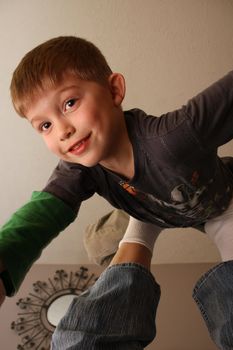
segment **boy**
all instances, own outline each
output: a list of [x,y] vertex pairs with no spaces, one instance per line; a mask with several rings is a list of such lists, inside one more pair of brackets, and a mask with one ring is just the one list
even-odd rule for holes
[[[14,106],[19,115],[26,118],[42,136],[49,149],[61,159],[43,191],[34,193],[30,202],[16,212],[0,232],[0,254],[3,265],[2,279],[8,296],[17,290],[25,274],[45,246],[62,230],[75,219],[82,201],[90,197],[96,192],[108,200],[112,205],[125,211],[132,217],[123,241],[128,242],[144,242],[148,246],[152,246],[159,232],[165,227],[202,227],[216,243],[224,260],[233,260],[233,248],[231,230],[231,218],[233,179],[230,166],[231,159],[220,159],[217,155],[217,148],[231,139],[233,132],[232,104],[233,98],[233,72],[227,75],[191,100],[179,110],[165,114],[158,118],[148,116],[138,108],[123,113],[121,106],[125,93],[125,83],[122,74],[112,72],[99,50],[92,44],[82,39],[71,37],[60,37],[48,41],[28,53],[22,60],[14,73],[11,85],[11,93]],[[142,221],[148,224],[148,235],[141,229]],[[154,225],[154,235],[150,234],[152,229],[150,224]]]

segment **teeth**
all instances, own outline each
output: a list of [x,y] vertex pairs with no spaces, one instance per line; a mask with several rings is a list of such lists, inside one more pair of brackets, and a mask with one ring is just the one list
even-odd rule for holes
[[75,150],[80,147],[80,145],[84,142],[82,141],[80,142],[76,145],[74,147],[73,146],[71,150]]

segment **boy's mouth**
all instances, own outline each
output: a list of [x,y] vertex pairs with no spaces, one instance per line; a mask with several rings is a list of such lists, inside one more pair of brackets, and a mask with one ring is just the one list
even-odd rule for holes
[[70,152],[77,155],[83,152],[87,145],[87,141],[89,140],[91,133],[89,134],[84,138],[80,140],[71,146],[68,150],[68,152]]

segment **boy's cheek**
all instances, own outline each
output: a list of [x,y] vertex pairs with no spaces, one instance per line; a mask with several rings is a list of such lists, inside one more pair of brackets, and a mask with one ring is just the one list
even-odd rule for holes
[[43,135],[43,140],[48,150],[55,155],[60,159],[61,159],[66,161],[68,157],[67,152],[66,154],[65,150],[62,150],[59,145],[58,145],[49,138],[48,135]]
[[55,154],[59,153],[58,152],[58,148],[49,140],[44,136],[43,139],[46,146],[49,151]]
[[61,151],[60,149],[47,144],[47,147],[49,151],[58,157],[58,158],[66,161],[67,159],[67,154]]

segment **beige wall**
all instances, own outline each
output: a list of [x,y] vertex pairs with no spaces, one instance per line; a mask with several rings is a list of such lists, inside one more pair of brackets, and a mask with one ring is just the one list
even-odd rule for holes
[[[181,106],[191,97],[227,72],[232,69],[233,45],[233,2],[228,0],[53,0],[29,0],[13,1],[1,0],[0,5],[0,28],[1,42],[0,89],[1,127],[0,148],[2,152],[0,189],[1,197],[0,224],[4,223],[11,213],[29,198],[32,191],[43,187],[57,160],[47,152],[42,142],[26,122],[17,117],[11,105],[9,94],[9,85],[12,73],[20,59],[27,51],[43,41],[55,36],[69,34],[84,37],[94,42],[102,49],[114,71],[119,71],[124,74],[127,82],[127,94],[123,108],[139,107],[150,113],[158,115]],[[44,252],[40,259],[40,263],[81,263],[88,262],[82,243],[82,235],[86,225],[108,211],[110,207],[105,201],[96,196],[83,204],[78,221],[57,238]],[[201,234],[193,230],[171,230],[161,235],[157,245],[157,249],[154,259],[154,263],[205,262],[218,260],[218,254],[214,246]],[[232,155],[232,143],[229,143],[222,152]]]
[[[191,296],[193,288],[196,282],[201,275],[210,268],[210,264],[172,264],[153,266],[152,271],[161,287],[162,294],[157,315],[157,336],[153,343],[148,348],[148,350],[218,350],[210,339],[207,329]],[[14,331],[10,329],[10,324],[18,318],[17,313],[21,311],[16,304],[19,298],[26,298],[33,290],[31,284],[39,280],[48,282],[48,278],[53,278],[54,274],[57,269],[65,269],[67,272],[80,270],[78,265],[35,265],[28,275],[16,297],[7,299],[0,311],[0,337],[1,349],[8,350],[14,350],[21,341],[21,339]],[[87,265],[89,268],[89,276],[93,272],[97,275],[101,274],[101,270],[95,266]]]
[[[91,40],[101,48],[114,71],[119,71],[124,74],[127,82],[127,94],[124,104],[125,109],[138,107],[157,116],[182,105],[191,97],[227,72],[232,69],[233,45],[233,2],[228,0],[39,0],[0,0],[0,32],[1,40],[0,89],[1,135],[0,139],[1,165],[0,191],[1,195],[0,214],[0,224],[4,223],[11,213],[28,199],[33,190],[41,190],[58,160],[47,152],[43,144],[26,122],[17,117],[11,105],[9,94],[9,85],[12,73],[20,58],[29,50],[41,42],[57,35],[77,35]],[[194,230],[166,230],[160,237],[155,250],[154,261],[157,265],[156,272],[164,290],[158,317],[159,333],[155,347],[160,350],[215,350],[191,300],[191,287],[201,271],[207,268],[206,262],[218,261],[219,257],[215,248],[204,235]],[[47,276],[46,271],[50,269],[47,264],[87,264],[88,260],[82,244],[82,235],[86,225],[108,211],[111,207],[96,195],[92,200],[84,203],[81,209],[79,220],[58,237],[44,252],[39,261],[46,266],[35,266],[26,283],[16,298],[8,301],[0,312],[0,343],[4,345],[4,350],[12,350],[16,346],[17,338],[9,329],[9,323],[15,319],[17,311],[14,304],[18,297],[28,292],[28,288],[32,281]],[[221,154],[232,154],[232,141],[221,150]],[[184,263],[184,265],[164,265],[162,264]]]

